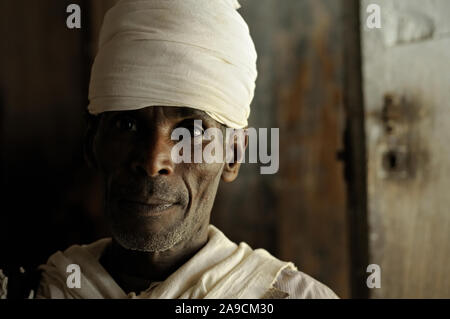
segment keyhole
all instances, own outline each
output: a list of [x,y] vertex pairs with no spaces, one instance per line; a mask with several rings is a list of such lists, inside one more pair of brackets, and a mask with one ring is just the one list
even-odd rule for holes
[[390,151],[392,152],[388,152],[387,157],[388,164],[389,170],[396,170],[397,168],[397,157],[395,153],[395,152]]
[[389,150],[384,153],[382,159],[382,166],[385,172],[387,172],[389,177],[397,177],[401,178],[406,177],[408,173],[409,161],[407,152],[399,149],[395,149],[393,150]]

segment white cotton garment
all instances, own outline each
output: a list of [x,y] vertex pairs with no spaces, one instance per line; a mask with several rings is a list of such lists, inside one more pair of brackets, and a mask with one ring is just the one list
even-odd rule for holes
[[106,13],[101,30],[98,53],[95,59],[91,74],[88,111],[93,115],[108,111],[135,110],[150,106],[167,106],[190,107],[204,111],[215,120],[232,128],[245,128],[250,112],[250,107],[254,94],[257,71],[256,65],[257,55],[247,24],[237,10],[240,6],[237,0],[121,0]]
[[[146,290],[141,292],[126,294],[103,267],[99,261],[106,248],[111,242],[110,238],[102,239],[92,244],[80,246],[76,245],[72,246],[64,252],[57,252],[50,257],[47,264],[41,266],[42,276],[36,298],[75,299],[107,299],[111,298],[164,299],[197,299],[210,298],[239,299],[243,298],[258,299],[267,296],[268,291],[274,291],[273,285],[282,271],[287,269],[295,271],[296,267],[292,263],[279,260],[263,249],[252,250],[244,241],[238,245],[227,238],[222,232],[212,225],[209,225],[207,244],[189,260],[165,280],[161,282],[154,283]],[[71,264],[76,264],[80,266],[81,275],[80,288],[68,288],[66,282],[68,277],[67,268]]]

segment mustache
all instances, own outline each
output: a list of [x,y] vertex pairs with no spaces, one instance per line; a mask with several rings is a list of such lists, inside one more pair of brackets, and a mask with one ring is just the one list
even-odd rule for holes
[[167,202],[178,202],[182,204],[187,204],[189,195],[186,189],[171,183],[165,178],[161,176],[155,177],[146,177],[122,178],[120,180],[111,181],[110,187],[111,195],[115,198],[124,198],[144,201],[144,202],[151,198]]

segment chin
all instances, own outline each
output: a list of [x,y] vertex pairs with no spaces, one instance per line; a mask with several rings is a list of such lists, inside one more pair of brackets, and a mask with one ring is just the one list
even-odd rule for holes
[[186,225],[183,221],[173,224],[169,227],[162,227],[161,224],[148,222],[147,223],[141,222],[133,223],[121,221],[117,221],[111,220],[111,226],[112,234],[115,240],[125,249],[146,252],[159,252],[166,251],[185,239],[188,233]]
[[139,237],[135,232],[134,234],[119,232],[121,233],[114,233],[113,235],[116,241],[124,248],[128,250],[138,251],[143,252],[162,252],[170,249],[176,245],[181,239],[177,234],[173,234],[176,236],[145,236]]

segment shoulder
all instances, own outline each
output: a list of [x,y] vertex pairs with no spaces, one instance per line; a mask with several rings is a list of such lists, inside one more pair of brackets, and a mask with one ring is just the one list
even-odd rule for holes
[[290,295],[286,299],[337,299],[339,298],[330,288],[308,275],[300,271],[288,268],[286,268],[278,275],[273,287]]
[[67,279],[68,273],[72,272],[73,268],[68,267],[76,265],[82,269],[84,274],[99,274],[104,271],[100,263],[100,259],[106,248],[111,243],[111,238],[104,238],[86,245],[73,245],[63,251],[57,251],[49,257],[47,263],[39,266],[39,270],[41,270],[41,275],[36,297],[37,299],[54,298],[58,299],[71,297],[71,291],[67,289]]

